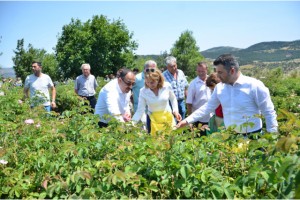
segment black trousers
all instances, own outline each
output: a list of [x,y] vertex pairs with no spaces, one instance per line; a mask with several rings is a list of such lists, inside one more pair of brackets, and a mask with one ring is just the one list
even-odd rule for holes
[[97,101],[95,97],[96,96],[81,96],[82,98],[86,98],[90,103],[91,108],[95,109],[95,106]]
[[109,125],[103,122],[100,121],[98,122],[99,128],[107,127]]

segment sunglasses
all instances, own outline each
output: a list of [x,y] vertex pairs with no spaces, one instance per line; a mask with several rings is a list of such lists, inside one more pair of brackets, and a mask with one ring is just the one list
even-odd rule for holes
[[151,72],[155,72],[155,69],[149,69],[149,68],[145,70],[147,73]]
[[132,82],[126,81],[122,78],[120,79],[128,86],[134,86],[135,84],[135,82]]

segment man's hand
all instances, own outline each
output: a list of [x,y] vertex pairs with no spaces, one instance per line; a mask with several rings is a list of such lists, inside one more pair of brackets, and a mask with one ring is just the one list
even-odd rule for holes
[[188,123],[186,120],[183,120],[179,122],[176,126],[176,128],[180,128],[185,126],[189,124]]
[[127,122],[131,120],[131,114],[130,113],[126,113],[122,115],[123,118],[125,122]]
[[55,101],[52,101],[51,103],[51,107],[54,108],[56,108],[57,107]]

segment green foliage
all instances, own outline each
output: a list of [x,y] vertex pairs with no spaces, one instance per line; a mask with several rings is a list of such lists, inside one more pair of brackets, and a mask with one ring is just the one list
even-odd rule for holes
[[29,44],[27,49],[24,49],[24,39],[20,39],[22,40],[18,40],[16,50],[14,50],[15,55],[13,58],[14,66],[13,66],[16,76],[21,78],[23,82],[25,82],[24,81],[28,75],[32,74],[32,62],[34,61],[38,61],[42,63],[43,74],[44,73],[48,74],[52,79],[53,80],[58,80],[59,76],[57,72],[57,66],[58,66],[55,58],[53,54],[47,54],[45,50],[43,49],[38,49],[34,48],[31,44]]
[[192,34],[192,32],[187,30],[182,33],[179,38],[175,43],[171,50],[171,55],[172,55],[177,58],[177,62],[178,68],[179,68],[184,71],[185,75],[192,76],[196,75],[195,74],[196,67],[198,62],[199,62],[205,59],[204,58],[199,51],[199,47],[197,46],[196,41]]
[[63,26],[61,35],[59,36],[57,45],[56,46],[56,54],[59,64],[61,73],[64,78],[74,78],[81,73],[80,68],[81,64],[89,62],[92,68],[92,73],[96,76],[103,76],[111,73],[115,74],[118,69],[124,66],[128,66],[130,68],[134,59],[133,52],[137,47],[136,42],[132,40],[133,34],[128,31],[125,25],[121,20],[117,20],[110,22],[105,16],[101,15],[102,16],[93,16],[93,18],[84,23],[77,19],[76,20],[72,19],[70,24]]
[[[125,199],[129,198],[150,199],[286,199],[299,198],[300,178],[300,121],[295,114],[282,109],[278,113],[280,126],[278,135],[267,133],[256,140],[245,139],[230,130],[223,130],[205,137],[195,138],[193,131],[181,130],[169,130],[164,133],[160,132],[155,137],[147,134],[141,129],[128,123],[110,122],[109,127],[100,129],[97,124],[98,120],[97,116],[89,112],[89,106],[83,106],[84,102],[80,101],[74,93],[74,83],[72,81],[57,86],[58,96],[57,103],[61,110],[57,113],[46,114],[43,108],[30,109],[28,101],[20,102],[22,95],[22,88],[12,86],[6,83],[1,87],[6,96],[0,96],[0,198],[48,199],[76,198],[85,199]],[[28,119],[33,119],[32,125],[24,122]],[[101,88],[104,84],[103,79],[98,79]]]

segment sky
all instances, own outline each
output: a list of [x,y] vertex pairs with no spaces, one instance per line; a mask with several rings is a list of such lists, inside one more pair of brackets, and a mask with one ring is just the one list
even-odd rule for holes
[[62,27],[70,23],[72,18],[80,20],[84,22],[96,15],[103,15],[112,20],[121,19],[129,31],[133,33],[133,39],[137,42],[139,46],[135,53],[139,55],[155,54],[159,54],[165,51],[169,52],[182,33],[187,30],[192,31],[197,44],[201,51],[220,46],[229,46],[239,48],[246,48],[252,45],[260,42],[275,41],[292,41],[300,39],[300,1],[182,1],[70,1],[0,1],[0,35],[1,39],[0,48],[0,67],[5,68],[9,68],[13,66],[12,58],[17,45],[17,40],[24,38],[24,47],[27,48],[28,44],[32,44],[34,48],[44,49],[49,53],[54,53],[53,49],[56,45],[58,36],[62,33]]

